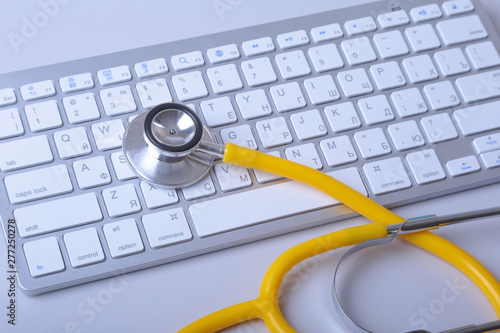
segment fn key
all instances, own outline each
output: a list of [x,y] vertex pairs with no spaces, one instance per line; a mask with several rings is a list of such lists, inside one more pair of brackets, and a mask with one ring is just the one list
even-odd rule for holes
[[24,250],[30,273],[32,277],[38,277],[62,271],[66,268],[63,260],[56,236],[42,239],[30,242],[24,244]]

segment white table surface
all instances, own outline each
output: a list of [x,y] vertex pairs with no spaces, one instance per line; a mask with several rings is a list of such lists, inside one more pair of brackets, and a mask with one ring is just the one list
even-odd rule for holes
[[[16,326],[7,325],[6,314],[8,284],[6,279],[0,276],[0,332],[174,332],[202,316],[229,305],[256,298],[264,272],[278,255],[295,244],[346,227],[364,223],[362,217],[277,237],[186,260],[33,297],[18,292]],[[195,36],[201,31],[212,32],[255,24],[255,17],[261,22],[334,8],[337,1],[303,0],[297,1],[275,0],[143,1],[129,2],[114,0],[60,1],[60,5],[46,8],[51,14],[43,27],[24,35],[28,37],[21,42],[12,43],[13,34],[22,35],[23,25],[42,10],[42,5],[56,0],[34,1],[2,1],[0,16],[0,73],[7,72]],[[486,299],[470,281],[460,273],[434,257],[397,239],[393,244],[359,256],[353,265],[349,284],[343,286],[343,291],[349,295],[347,305],[350,312],[359,321],[377,332],[400,332],[416,329],[423,325],[434,331],[494,320],[495,314]],[[344,250],[338,250],[308,261],[291,271],[281,292],[284,315],[299,332],[349,332],[334,312],[330,294],[333,271]],[[441,235],[462,247],[482,262],[496,277],[500,278],[500,221],[497,217],[477,224],[468,224],[437,231]],[[499,205],[500,184],[394,209],[405,218],[432,213],[444,214]],[[254,321],[229,329],[223,332],[269,332],[261,321]],[[499,29],[500,1],[482,0]],[[0,270],[7,272],[5,239],[0,238]],[[182,29],[168,30],[173,24],[185,22],[189,19],[193,24],[182,24]]]

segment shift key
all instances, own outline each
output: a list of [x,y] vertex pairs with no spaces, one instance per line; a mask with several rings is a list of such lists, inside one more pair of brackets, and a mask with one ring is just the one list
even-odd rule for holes
[[49,167],[7,176],[4,180],[10,202],[13,204],[17,204],[34,200],[53,196],[65,193],[71,192],[73,188],[67,169],[66,165],[57,165]]
[[19,237],[24,238],[85,224],[103,220],[103,216],[95,193],[86,193],[81,195],[71,196],[44,202],[15,209],[13,213],[18,227]]
[[7,142],[0,144],[0,170],[4,172],[23,168],[46,163],[53,161],[53,155],[48,142],[47,136],[43,135]]

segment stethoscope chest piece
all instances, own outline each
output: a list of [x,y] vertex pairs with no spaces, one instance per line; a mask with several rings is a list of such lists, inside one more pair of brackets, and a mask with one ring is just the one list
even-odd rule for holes
[[213,144],[211,136],[202,123],[198,115],[187,106],[175,103],[166,103],[157,106],[148,112],[143,113],[136,117],[129,125],[123,139],[123,150],[128,161],[140,178],[156,186],[170,188],[176,188],[188,186],[202,179],[208,172],[214,161],[214,157],[220,154],[212,152],[221,149],[217,144]]

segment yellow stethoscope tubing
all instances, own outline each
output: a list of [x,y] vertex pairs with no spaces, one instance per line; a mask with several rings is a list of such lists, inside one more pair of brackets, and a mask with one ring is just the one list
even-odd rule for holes
[[375,238],[387,237],[387,227],[381,223],[374,223],[345,229],[318,237],[294,246],[283,253],[275,260],[268,270],[263,280],[259,295],[256,299],[231,306],[208,315],[196,321],[178,332],[180,333],[209,332],[216,332],[239,323],[258,318],[264,320],[269,330],[273,333],[286,333],[295,332],[282,315],[278,302],[278,294],[281,283],[290,269],[300,262],[317,255],[341,247],[353,245]]
[[[353,245],[371,239],[387,236],[387,230],[385,226],[404,222],[404,219],[346,185],[321,172],[291,161],[286,160],[233,144],[227,142],[223,162],[249,168],[257,169],[280,175],[309,185],[328,194],[375,223],[342,230],[319,237],[297,245],[286,251],[275,260],[266,273],[257,299],[237,304],[203,317],[182,329],[178,333],[207,332],[215,332],[242,322],[258,318],[263,320],[272,333],[290,333],[295,331],[282,316],[278,301],[278,294],[280,286],[287,273],[297,264],[304,260],[319,254],[344,246]],[[484,294],[492,305],[498,317],[500,318],[500,284],[490,272],[478,261],[462,249],[450,242],[428,231],[411,234],[401,235],[403,239],[432,253],[454,266],[471,279]]]

